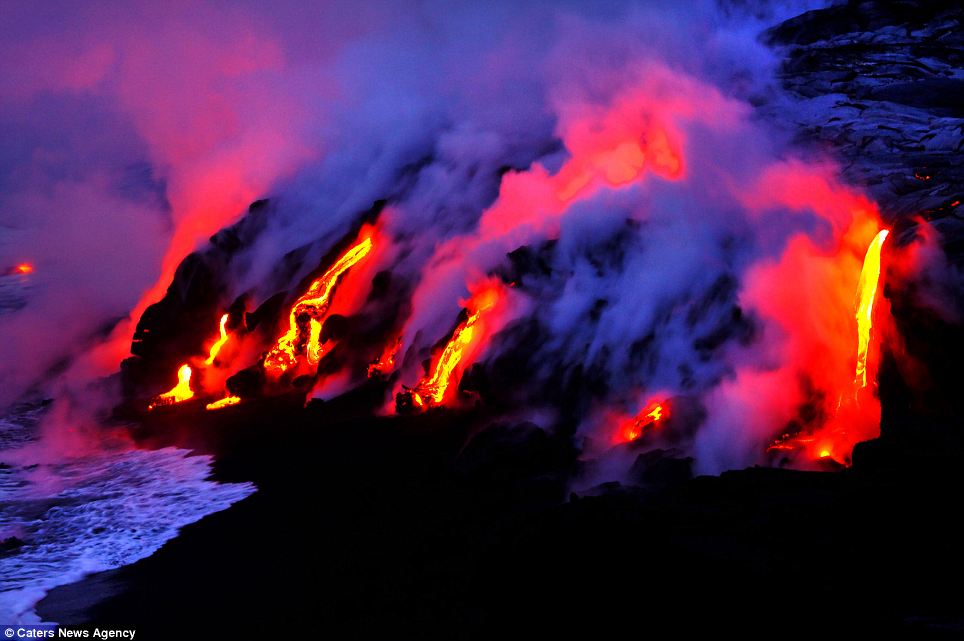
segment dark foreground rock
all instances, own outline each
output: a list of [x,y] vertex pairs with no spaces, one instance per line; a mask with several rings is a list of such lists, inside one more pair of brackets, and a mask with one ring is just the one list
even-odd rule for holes
[[[669,474],[643,491],[614,485],[587,496],[568,495],[563,477],[575,463],[565,445],[525,424],[475,434],[485,417],[444,412],[398,419],[361,419],[332,404],[301,409],[282,405],[234,411],[231,419],[184,418],[194,431],[195,445],[218,453],[217,476],[225,480],[255,480],[260,491],[237,505],[190,526],[150,558],[51,592],[38,608],[45,620],[134,626],[143,640],[234,634],[239,638],[274,638],[311,631],[332,638],[495,638],[528,632],[542,635],[586,629],[599,636],[620,629],[637,633],[744,632],[874,633],[910,631],[935,635],[964,632],[964,608],[952,586],[964,570],[957,520],[963,461],[952,459],[887,468],[868,466],[833,474],[754,468],[713,478]],[[184,435],[159,432],[139,436],[157,445]]]

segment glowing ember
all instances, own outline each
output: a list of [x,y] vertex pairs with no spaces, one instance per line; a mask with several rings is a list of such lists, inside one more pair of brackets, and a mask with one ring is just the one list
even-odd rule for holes
[[177,374],[178,378],[178,383],[169,391],[158,396],[149,404],[148,409],[151,410],[157,407],[175,404],[191,399],[194,395],[190,385],[192,374],[192,370],[189,365],[183,364],[179,369]]
[[321,328],[321,322],[330,304],[331,296],[341,276],[348,270],[362,260],[371,252],[373,245],[371,238],[365,238],[345,252],[325,274],[310,285],[307,292],[294,303],[289,314],[289,328],[264,358],[265,371],[275,376],[279,376],[296,364],[300,355],[304,354],[309,363],[316,364],[322,351],[319,341]]
[[495,287],[488,287],[478,292],[467,304],[468,318],[458,326],[450,340],[434,360],[431,370],[431,375],[421,380],[411,391],[412,401],[419,408],[442,403],[454,376],[455,371],[469,347],[477,337],[477,325],[484,313],[494,307],[498,300],[499,292]]
[[866,253],[859,279],[856,316],[858,325],[858,345],[855,383],[859,388],[866,387],[867,381],[867,354],[869,349],[873,307],[880,274],[881,262],[881,248],[888,235],[888,230],[881,230],[875,237]]
[[242,401],[239,396],[228,396],[217,401],[207,404],[205,410],[217,410],[226,407],[238,404]]
[[205,361],[205,365],[209,366],[214,363],[215,359],[223,346],[228,340],[229,336],[226,330],[226,325],[229,318],[229,314],[225,314],[221,316],[219,327],[220,337],[212,346],[210,350],[209,356]]
[[34,272],[35,270],[34,266],[30,263],[23,262],[25,263],[19,263],[5,268],[0,272],[0,276],[17,275],[28,275]]
[[628,442],[638,440],[648,428],[658,427],[661,423],[669,417],[669,403],[666,401],[652,401],[645,406],[637,415],[623,425],[618,431],[616,437],[616,442]]

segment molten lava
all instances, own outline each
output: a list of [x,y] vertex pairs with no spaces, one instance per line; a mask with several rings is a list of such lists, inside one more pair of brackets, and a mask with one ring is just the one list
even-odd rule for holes
[[148,409],[151,410],[157,407],[175,404],[191,399],[195,394],[190,385],[192,374],[192,369],[187,363],[180,366],[177,374],[178,378],[178,383],[169,391],[158,396],[149,404]]
[[499,290],[495,287],[486,287],[475,293],[465,306],[469,316],[459,325],[442,351],[433,360],[430,375],[422,379],[411,391],[412,401],[416,407],[421,408],[442,403],[453,380],[456,370],[466,353],[479,338],[478,325],[484,314],[495,306],[499,297]]
[[239,396],[228,396],[206,405],[205,410],[217,410],[226,407],[238,404],[242,401]]
[[210,349],[209,356],[205,361],[205,365],[209,366],[213,364],[218,354],[224,345],[228,341],[229,336],[226,330],[226,325],[230,315],[226,313],[221,317],[219,326],[220,338],[214,343]]
[[857,442],[874,436],[879,425],[879,407],[867,401],[872,400],[867,393],[860,394],[867,386],[868,354],[871,346],[873,310],[881,272],[881,251],[889,230],[880,230],[875,236],[866,251],[859,277],[856,295],[857,347],[855,374],[850,393],[840,392],[831,416],[816,430],[783,434],[768,447],[767,452],[804,450],[811,459],[832,461],[848,465],[853,447]]
[[299,356],[304,355],[310,364],[316,364],[321,356],[320,334],[323,320],[331,301],[331,297],[342,275],[362,260],[371,252],[373,245],[371,238],[367,237],[350,248],[318,279],[312,282],[306,293],[297,300],[292,307],[289,316],[289,328],[264,358],[264,368],[270,375],[279,376],[297,363]]
[[390,342],[379,358],[369,363],[367,370],[367,374],[369,378],[389,373],[395,368],[395,357],[402,344],[402,336],[400,335]]
[[618,443],[630,442],[639,439],[648,429],[659,427],[669,416],[670,405],[666,400],[655,400],[650,402],[634,417],[625,422],[617,432],[615,439]]
[[873,240],[866,253],[860,275],[858,287],[856,316],[858,325],[858,345],[855,383],[859,388],[866,387],[867,381],[867,356],[870,343],[870,336],[872,328],[872,317],[874,302],[877,290],[881,267],[881,248],[888,235],[888,230],[881,230]]

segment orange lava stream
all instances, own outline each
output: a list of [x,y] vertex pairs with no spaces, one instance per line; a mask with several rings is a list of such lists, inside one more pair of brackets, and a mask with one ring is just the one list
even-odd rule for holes
[[443,402],[454,373],[465,353],[477,337],[477,324],[485,312],[494,307],[498,300],[498,291],[494,288],[484,288],[468,304],[469,316],[456,330],[453,336],[436,359],[430,376],[421,380],[412,390],[412,399],[416,406],[437,405]]
[[625,423],[617,433],[616,442],[628,442],[638,440],[648,428],[657,427],[670,416],[670,407],[668,401],[651,401],[634,417]]
[[860,425],[868,422],[873,415],[871,406],[861,403],[860,391],[867,387],[868,356],[872,334],[873,309],[880,279],[882,247],[890,231],[884,229],[877,233],[866,251],[858,282],[855,307],[858,333],[855,375],[853,383],[852,395],[840,394],[839,401],[827,423],[814,431],[783,435],[769,445],[767,452],[804,450],[813,459],[849,464],[851,450],[856,442],[872,435],[861,430]]
[[209,356],[205,361],[205,365],[209,366],[213,364],[218,354],[224,345],[228,341],[229,336],[226,330],[226,324],[229,318],[229,314],[225,314],[221,317],[219,326],[220,338],[214,343],[210,349]]
[[881,248],[889,233],[889,230],[881,230],[875,237],[868,249],[865,256],[859,279],[856,316],[858,325],[858,345],[855,384],[859,387],[867,387],[867,356],[870,343],[870,336],[872,328],[872,317],[874,302],[877,290],[881,268]]
[[239,396],[227,396],[223,398],[206,405],[205,410],[217,410],[226,407],[238,404],[242,401]]
[[194,392],[191,388],[190,383],[192,375],[192,369],[187,363],[180,366],[177,374],[178,378],[178,383],[171,390],[156,397],[154,401],[149,404],[148,409],[151,410],[157,407],[175,404],[191,399],[194,396]]
[[[321,328],[321,321],[330,304],[330,299],[340,277],[353,266],[365,258],[374,246],[370,237],[362,240],[346,251],[324,275],[312,283],[305,294],[294,303],[289,314],[289,328],[280,338],[264,359],[265,370],[275,376],[279,376],[297,363],[299,355],[305,354],[309,363],[317,363],[322,351],[319,341]],[[303,326],[309,324],[306,332]]]

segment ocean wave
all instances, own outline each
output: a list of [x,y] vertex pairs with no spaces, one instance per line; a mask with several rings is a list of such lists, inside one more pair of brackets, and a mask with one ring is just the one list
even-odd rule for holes
[[14,537],[24,543],[0,559],[0,623],[40,623],[33,606],[53,587],[73,582],[90,573],[117,568],[148,556],[178,534],[180,528],[227,507],[256,491],[251,483],[221,484],[210,479],[212,457],[195,455],[184,449],[167,448],[153,451],[139,450],[100,454],[63,463],[0,468],[0,539]]

